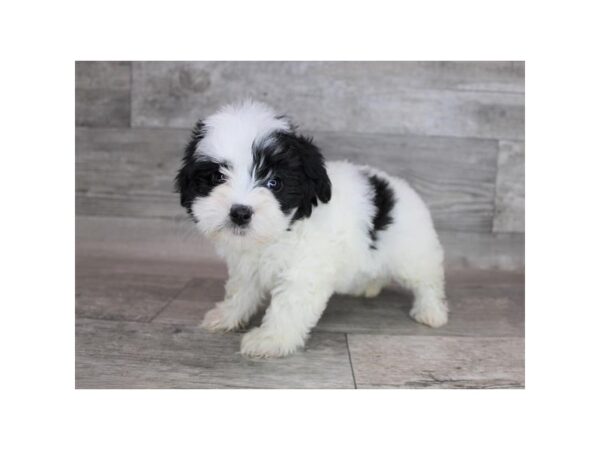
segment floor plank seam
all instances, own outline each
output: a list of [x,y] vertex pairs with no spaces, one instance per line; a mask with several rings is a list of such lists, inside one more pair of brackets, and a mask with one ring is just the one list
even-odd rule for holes
[[354,386],[354,389],[357,389],[356,379],[352,362],[351,354],[350,350],[348,337],[348,333],[344,333],[345,335],[346,344],[347,348],[349,362]]
[[153,323],[153,322],[167,307],[171,305],[174,300],[195,280],[192,278],[186,282],[182,288],[178,290],[162,308],[160,308],[158,312],[153,316],[149,319],[147,323]]

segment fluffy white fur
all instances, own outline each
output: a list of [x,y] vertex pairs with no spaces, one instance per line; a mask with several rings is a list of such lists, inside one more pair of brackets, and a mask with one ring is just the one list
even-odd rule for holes
[[[332,186],[331,200],[314,207],[311,216],[290,224],[290,215],[282,212],[272,192],[256,183],[252,169],[252,144],[276,130],[291,131],[291,126],[286,118],[280,118],[267,106],[252,101],[224,108],[204,121],[206,133],[196,149],[198,155],[232,162],[225,172],[227,181],[214,188],[208,196],[194,199],[191,211],[200,231],[211,239],[227,264],[229,273],[225,299],[206,314],[202,326],[211,331],[235,330],[245,325],[263,301],[271,300],[261,325],[247,332],[242,338],[241,351],[245,356],[276,357],[290,354],[303,347],[311,330],[319,320],[332,294],[337,293],[375,297],[384,286],[394,281],[411,290],[415,299],[410,315],[417,321],[433,327],[441,326],[447,322],[447,307],[444,298],[443,253],[427,207],[418,195],[405,181],[373,168],[342,162],[327,162],[326,167]],[[364,173],[375,174],[388,182],[394,193],[395,204],[391,214],[394,222],[378,234],[376,250],[372,249],[369,233],[374,215],[373,191]],[[229,227],[229,211],[233,204],[247,205],[255,209],[251,222],[246,230]]]

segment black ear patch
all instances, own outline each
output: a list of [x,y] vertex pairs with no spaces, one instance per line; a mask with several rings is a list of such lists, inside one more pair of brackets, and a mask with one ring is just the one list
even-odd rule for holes
[[320,151],[317,146],[313,144],[312,139],[302,136],[298,136],[291,134],[282,134],[280,139],[283,146],[296,154],[300,161],[300,166],[305,175],[304,194],[293,220],[311,216],[313,206],[318,206],[318,200],[326,204],[331,198],[331,183],[325,168],[324,159]]
[[191,215],[191,207],[195,198],[201,196],[207,196],[216,185],[215,176],[219,171],[220,167],[220,163],[210,160],[206,160],[198,159],[195,154],[199,142],[204,138],[206,131],[203,122],[199,121],[194,128],[189,142],[185,149],[181,167],[176,176],[174,182],[176,192],[180,193],[180,203]]
[[258,179],[264,181],[271,176],[276,176],[282,180],[282,188],[278,191],[273,193],[279,202],[284,213],[297,209],[291,221],[303,219],[311,216],[313,207],[317,206],[319,201],[326,203],[331,199],[331,183],[326,170],[323,156],[317,146],[313,144],[312,139],[289,132],[277,132],[259,142],[254,144],[254,168]]

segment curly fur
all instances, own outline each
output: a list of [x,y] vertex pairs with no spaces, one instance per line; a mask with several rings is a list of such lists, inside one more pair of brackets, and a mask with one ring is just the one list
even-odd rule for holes
[[[248,101],[226,107],[198,124],[194,130],[175,182],[182,202],[200,231],[213,241],[219,254],[225,259],[229,270],[225,299],[206,314],[202,327],[212,331],[234,330],[245,325],[263,302],[271,300],[261,325],[242,336],[241,352],[248,356],[271,357],[288,355],[303,347],[311,330],[317,323],[333,293],[374,296],[387,284],[396,281],[413,292],[415,299],[410,315],[417,321],[433,327],[442,326],[447,320],[447,308],[444,296],[443,252],[426,205],[405,181],[368,166],[359,166],[346,162],[325,162],[320,151],[310,138],[300,136],[286,117],[278,115],[265,104]],[[232,222],[230,212],[233,205],[244,205],[253,212],[248,224],[240,225]]]

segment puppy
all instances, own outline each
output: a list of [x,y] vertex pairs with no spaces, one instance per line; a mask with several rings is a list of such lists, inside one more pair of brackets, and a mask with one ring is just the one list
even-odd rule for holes
[[319,148],[308,138],[298,134],[289,120],[262,103],[247,101],[226,107],[196,125],[175,181],[181,202],[201,232],[213,241],[219,254],[226,260],[229,274],[225,298],[205,315],[202,326],[209,331],[227,331],[243,328],[264,300],[271,299],[260,327],[248,331],[242,338],[241,351],[244,355],[260,357],[278,357],[290,354],[303,347],[311,330],[317,323],[333,293],[375,297],[384,286],[394,281],[414,292],[414,303],[409,315],[417,321],[435,328],[447,323],[447,308],[444,296],[443,252],[426,205],[405,181],[368,166],[359,166],[346,162],[325,162]]

